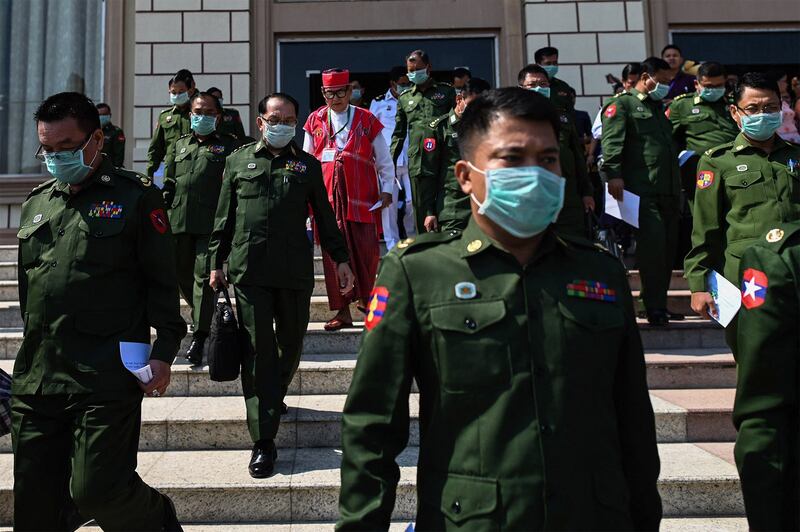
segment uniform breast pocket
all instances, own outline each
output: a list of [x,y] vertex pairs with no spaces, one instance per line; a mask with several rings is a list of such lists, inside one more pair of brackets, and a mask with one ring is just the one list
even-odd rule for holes
[[736,209],[748,208],[762,204],[767,199],[765,187],[765,180],[760,172],[748,172],[725,178],[725,184],[730,196],[732,207]]
[[192,168],[192,161],[191,154],[193,153],[187,150],[187,151],[177,153],[175,157],[176,172],[176,176],[180,176],[186,174],[190,172]]
[[686,122],[689,129],[695,133],[705,133],[716,129],[717,127],[710,115],[703,113],[699,113],[697,114],[691,114],[686,117]]
[[647,111],[638,111],[631,114],[636,128],[637,132],[642,133],[650,133],[656,130],[656,123],[651,112]]
[[443,389],[450,393],[473,393],[508,388],[511,380],[511,367],[509,351],[509,334],[505,326],[506,308],[503,300],[456,302],[431,307],[430,312],[439,371]]
[[118,266],[126,261],[123,231],[125,227],[125,218],[90,218],[81,220],[78,225],[79,231],[79,239],[76,249],[76,260],[82,263],[109,266]]
[[581,368],[581,373],[593,377],[613,373],[616,365],[612,360],[617,356],[622,340],[625,322],[624,311],[614,303],[581,298],[568,298],[558,302],[558,309],[561,316],[562,338],[563,347],[569,361]]
[[261,195],[262,187],[261,172],[251,172],[247,173],[237,173],[237,193],[238,197],[246,199],[249,198],[254,198]]
[[45,248],[45,243],[51,240],[52,236],[47,219],[41,219],[38,223],[20,226],[17,236],[20,241],[19,248],[20,261],[23,268],[27,270],[39,264],[41,260],[41,255]]

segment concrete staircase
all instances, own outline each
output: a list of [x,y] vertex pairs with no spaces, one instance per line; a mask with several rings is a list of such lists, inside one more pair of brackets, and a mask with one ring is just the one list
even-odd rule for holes
[[[247,472],[251,444],[245,425],[244,403],[239,382],[221,383],[209,381],[207,368],[192,369],[180,359],[174,365],[168,397],[144,399],[138,471],[146,481],[172,497],[187,530],[306,531],[331,529],[336,519],[339,480],[341,413],[355,364],[362,324],[334,333],[324,332],[322,325],[332,314],[327,307],[320,260],[315,260],[316,282],[303,358],[286,400],[290,412],[283,418],[277,441],[279,455],[275,476],[265,480],[252,480]],[[735,383],[735,366],[719,326],[700,319],[692,318],[661,329],[639,322],[646,353],[647,374],[656,420],[662,471],[659,483],[664,505],[664,530],[746,530],[738,479],[731,454],[735,435],[730,419]],[[16,246],[0,246],[0,366],[10,373],[22,336],[17,289]],[[410,445],[400,456],[401,476],[392,529],[403,530],[415,514],[415,485],[418,436],[418,394],[410,398],[412,419]],[[0,529],[13,523],[13,464],[10,437],[0,438]],[[670,296],[670,310],[688,312],[689,293],[680,272],[674,272]],[[630,281],[634,294],[641,288],[638,272],[631,272]],[[184,315],[188,318],[188,306],[183,305]]]

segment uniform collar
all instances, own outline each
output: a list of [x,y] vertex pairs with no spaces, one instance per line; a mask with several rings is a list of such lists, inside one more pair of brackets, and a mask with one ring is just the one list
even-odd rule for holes
[[[102,155],[103,159],[100,165],[86,181],[80,190],[82,191],[87,189],[94,185],[101,185],[107,187],[115,187],[115,170],[109,158]],[[68,184],[57,180],[50,191],[50,198],[56,193],[61,193],[66,195],[70,195]]]
[[399,99],[398,98],[394,96],[391,90],[392,89],[388,89],[385,95],[385,100],[389,101],[392,100],[396,101]]
[[632,87],[629,92],[633,95],[639,100],[643,102],[647,100],[653,101],[649,98],[648,94],[639,91],[634,87]]
[[454,126],[456,124],[461,120],[455,112],[455,108],[454,108],[449,112],[448,123],[450,126]]
[[286,156],[290,155],[297,157],[299,151],[294,141],[290,141],[290,143],[280,151],[277,155],[273,155],[273,154],[268,148],[265,141],[263,137],[256,143],[255,150],[255,154],[263,150],[267,156],[275,158],[275,157]]
[[[465,229],[459,242],[461,248],[460,257],[465,258],[480,254],[493,247],[505,254],[511,256],[511,254],[496,241],[490,237],[482,230],[473,217],[470,217],[467,227]],[[565,248],[569,245],[556,234],[551,228],[547,229],[533,258],[531,264],[537,261],[541,257],[553,251],[554,248],[561,247]]]
[[[765,153],[761,149],[753,145],[747,137],[741,131],[735,139],[732,150],[735,155],[741,152],[748,153],[755,150],[761,153]],[[775,133],[774,147],[770,154],[774,153],[787,146],[789,144],[781,138]]]
[[[216,130],[209,135],[205,137],[207,138],[201,143],[206,144],[216,141],[219,141],[220,139],[218,132]],[[191,134],[191,142],[195,142],[199,145],[201,142],[198,136],[193,132]]]

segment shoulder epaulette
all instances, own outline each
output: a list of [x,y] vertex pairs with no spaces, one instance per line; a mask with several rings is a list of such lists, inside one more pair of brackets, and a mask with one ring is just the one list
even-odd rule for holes
[[758,239],[757,244],[763,247],[770,249],[776,253],[780,253],[784,247],[792,243],[800,233],[800,222],[789,222],[787,223],[779,224],[774,228],[769,230],[763,237]]
[[177,140],[180,140],[185,138],[188,137],[192,136],[193,133],[191,132],[184,134],[180,136]]
[[143,174],[129,170],[121,168],[115,168],[115,173],[120,176],[128,179],[135,182],[142,188],[147,188],[152,186],[153,182],[151,178]]
[[401,256],[405,255],[413,250],[416,251],[438,244],[451,241],[461,235],[461,231],[457,230],[452,230],[445,232],[430,232],[400,241],[391,251]]
[[217,133],[219,134],[221,138],[227,138],[231,140],[239,140],[237,136],[233,134],[225,132],[221,133]]
[[406,89],[400,93],[399,92],[398,97],[410,92],[414,90],[414,88],[413,86]]
[[569,247],[573,247],[592,252],[603,254],[618,264],[619,264],[619,260],[611,251],[601,244],[587,239],[583,237],[558,233],[556,237]]
[[439,82],[435,83],[438,85],[442,85],[453,88],[452,87],[452,84],[445,82]]
[[35,187],[29,192],[28,197],[31,197],[38,194],[43,191],[49,188],[56,182],[56,178],[52,178],[40,184]]
[[673,101],[677,101],[694,95],[694,93],[683,93],[673,98]]
[[173,111],[173,108],[168,108],[164,109],[159,113],[160,115],[163,114],[168,113]]
[[451,114],[447,113],[435,119],[430,123],[430,127],[434,129],[438,127],[441,122],[448,119],[450,115]]
[[379,102],[384,100],[386,95],[385,93],[375,97],[372,101],[374,102],[377,101]]
[[709,157],[721,155],[725,151],[733,146],[734,142],[727,142],[729,143],[722,144],[718,146],[710,148],[704,152],[704,155]]
[[249,142],[238,147],[234,150],[231,153],[231,155],[241,150],[257,143],[259,141],[251,141],[253,142]]

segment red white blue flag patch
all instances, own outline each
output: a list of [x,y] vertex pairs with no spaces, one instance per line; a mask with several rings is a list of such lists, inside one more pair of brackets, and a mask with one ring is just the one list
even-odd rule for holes
[[387,288],[382,286],[378,286],[373,289],[368,307],[368,311],[365,323],[365,328],[368,330],[372,330],[382,319],[386,310],[389,297],[389,292]]
[[765,301],[768,284],[768,280],[767,276],[764,272],[751,268],[749,268],[744,271],[741,290],[742,294],[742,304],[748,309],[753,309],[762,305]]

